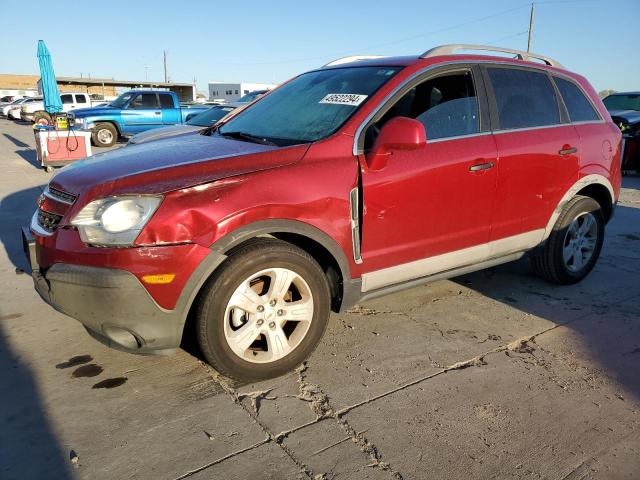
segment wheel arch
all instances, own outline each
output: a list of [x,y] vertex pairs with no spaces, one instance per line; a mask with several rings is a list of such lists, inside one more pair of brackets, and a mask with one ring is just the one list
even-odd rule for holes
[[611,183],[605,176],[598,174],[590,174],[581,178],[570,187],[562,198],[553,212],[545,229],[543,240],[548,238],[565,204],[577,195],[587,196],[597,201],[601,206],[606,222],[610,219],[612,215],[615,202],[615,195],[613,187]]
[[212,250],[227,256],[239,247],[247,242],[260,237],[274,237],[297,246],[311,255],[320,265],[327,276],[332,296],[332,310],[339,312],[346,299],[350,294],[351,278],[350,268],[347,258],[338,243],[326,233],[318,228],[302,221],[283,219],[272,219],[252,223],[239,228],[219,239],[211,246]]

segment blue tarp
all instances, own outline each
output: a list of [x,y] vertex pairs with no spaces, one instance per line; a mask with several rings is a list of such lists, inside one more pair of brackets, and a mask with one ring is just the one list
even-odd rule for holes
[[62,104],[53,67],[50,53],[43,40],[39,40],[37,53],[41,77],[41,85],[43,94],[45,110],[50,113],[62,112]]

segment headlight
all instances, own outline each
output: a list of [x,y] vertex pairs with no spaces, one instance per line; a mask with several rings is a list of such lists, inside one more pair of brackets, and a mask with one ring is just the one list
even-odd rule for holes
[[121,196],[101,199],[90,202],[72,219],[71,224],[76,226],[83,242],[90,244],[104,246],[131,246],[142,229],[150,219],[162,200],[160,196]]

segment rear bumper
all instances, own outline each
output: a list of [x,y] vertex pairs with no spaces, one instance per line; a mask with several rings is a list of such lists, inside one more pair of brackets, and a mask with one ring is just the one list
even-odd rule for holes
[[179,347],[186,318],[197,291],[209,275],[224,260],[225,256],[212,252],[193,273],[183,290],[175,309],[167,310],[157,304],[135,275],[125,270],[59,263],[55,263],[45,271],[41,270],[37,262],[35,239],[29,228],[23,227],[22,232],[23,246],[31,266],[35,289],[45,302],[57,310],[81,322],[92,336],[109,347],[140,354],[161,354],[170,353]]

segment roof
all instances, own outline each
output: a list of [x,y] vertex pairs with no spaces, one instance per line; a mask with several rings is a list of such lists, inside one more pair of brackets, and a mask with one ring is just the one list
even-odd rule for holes
[[83,85],[108,86],[120,86],[143,87],[158,87],[167,88],[179,86],[182,87],[193,87],[193,85],[189,83],[159,82],[145,81],[116,80],[112,78],[100,78],[78,77],[55,77],[58,83]]
[[640,95],[640,91],[631,91],[629,92],[617,92],[609,94],[608,96],[623,95]]

